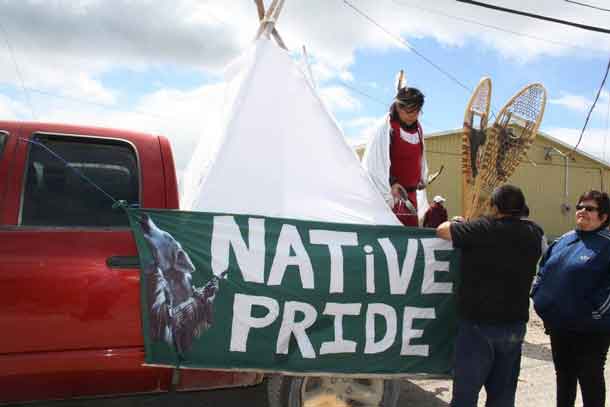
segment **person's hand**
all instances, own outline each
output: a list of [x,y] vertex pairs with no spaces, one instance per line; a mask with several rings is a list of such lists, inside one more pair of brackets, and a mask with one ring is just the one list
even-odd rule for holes
[[465,218],[461,216],[453,216],[451,219],[452,222],[458,222],[458,223],[466,221],[465,220]]
[[396,198],[400,198],[400,185],[399,183],[395,183],[391,185],[391,192],[392,196]]
[[405,192],[403,187],[398,183],[394,183],[391,187],[391,194],[393,198],[395,204],[401,201],[408,199]]
[[422,181],[419,181],[416,188],[419,190],[421,190],[425,189],[427,185],[426,182]]

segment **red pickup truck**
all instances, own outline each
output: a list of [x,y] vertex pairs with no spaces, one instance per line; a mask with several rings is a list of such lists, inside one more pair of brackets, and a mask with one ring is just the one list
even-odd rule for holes
[[[179,370],[142,366],[144,354],[140,315],[140,289],[137,250],[124,212],[113,208],[114,200],[123,200],[130,204],[150,208],[178,209],[177,181],[171,148],[166,137],[118,130],[68,125],[0,121],[0,404],[27,401],[167,392],[171,387],[179,391],[251,385],[262,382],[263,375],[252,373],[229,373],[198,370]],[[358,405],[396,407],[400,389],[399,380],[273,376],[269,382],[269,404],[274,407],[301,406],[323,394],[354,402]]]
[[[124,212],[112,208],[113,198],[150,208],[178,208],[177,182],[170,144],[165,137],[124,131],[78,126],[0,121],[0,403],[146,393],[165,392],[173,386],[177,391],[248,385],[260,382],[263,376],[251,373],[226,373],[184,369],[175,375],[172,369],[143,366],[143,340],[141,331],[139,271],[136,247]],[[75,169],[99,186],[99,190],[81,178]],[[64,162],[49,152],[47,148],[63,158]]]

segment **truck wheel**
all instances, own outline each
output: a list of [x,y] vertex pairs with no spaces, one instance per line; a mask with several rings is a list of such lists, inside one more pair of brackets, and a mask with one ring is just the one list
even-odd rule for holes
[[268,393],[269,407],[323,407],[327,406],[380,407],[396,407],[400,392],[400,380],[368,379],[356,379],[325,376],[321,377],[303,377],[274,375],[268,379]]

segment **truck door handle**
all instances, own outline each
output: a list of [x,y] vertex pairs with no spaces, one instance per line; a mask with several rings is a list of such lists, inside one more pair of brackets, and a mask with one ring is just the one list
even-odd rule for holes
[[140,268],[139,258],[136,256],[111,256],[106,259],[106,263],[108,267],[113,268]]

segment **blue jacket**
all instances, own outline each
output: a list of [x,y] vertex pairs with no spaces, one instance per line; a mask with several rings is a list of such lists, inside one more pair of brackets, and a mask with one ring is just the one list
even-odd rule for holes
[[532,295],[535,310],[550,330],[559,330],[581,332],[603,332],[610,333],[610,233],[606,228],[595,231],[572,231],[565,234],[552,244],[540,262],[540,268],[532,289]]

